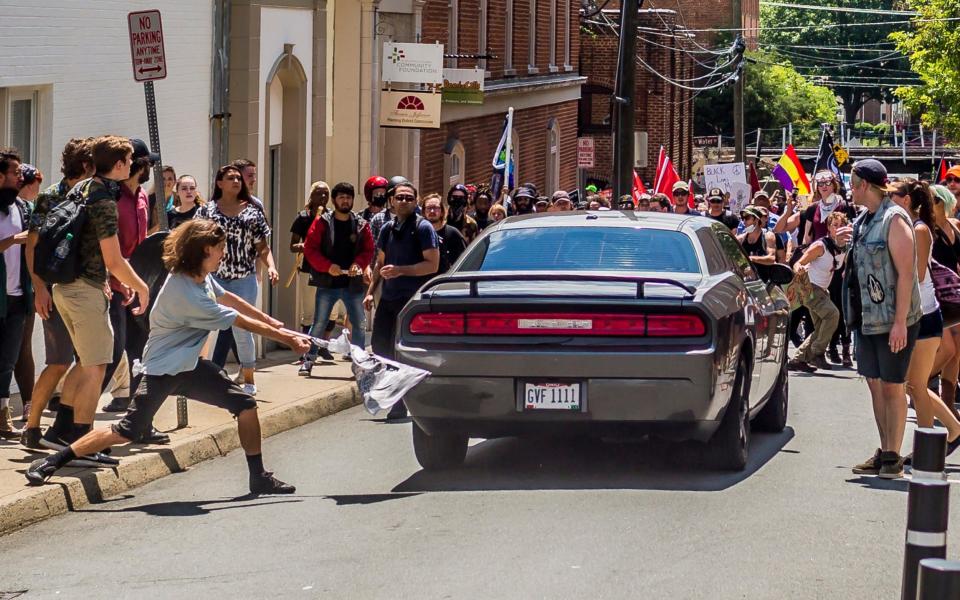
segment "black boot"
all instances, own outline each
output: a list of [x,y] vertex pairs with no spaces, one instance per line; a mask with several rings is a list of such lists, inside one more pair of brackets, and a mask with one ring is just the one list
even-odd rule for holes
[[831,346],[828,351],[828,357],[830,362],[834,364],[841,364],[841,359],[840,355],[836,346]]

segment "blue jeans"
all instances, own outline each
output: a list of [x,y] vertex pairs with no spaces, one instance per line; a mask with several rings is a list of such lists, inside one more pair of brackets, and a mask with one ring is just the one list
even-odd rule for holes
[[[246,277],[239,279],[227,280],[214,276],[215,281],[227,291],[235,294],[250,304],[256,303],[259,286],[255,272]],[[232,331],[237,347],[237,352],[241,368],[255,368],[256,362],[256,352],[253,335],[251,332],[232,326]]]
[[[364,296],[364,291],[353,292],[348,288],[328,288],[318,287],[316,293],[314,317],[310,332],[311,336],[318,337],[322,334],[335,304],[339,300],[344,303],[351,325],[351,343],[363,348],[365,344],[364,311],[362,303]],[[315,359],[318,351],[317,346],[311,346],[306,358],[311,361]]]

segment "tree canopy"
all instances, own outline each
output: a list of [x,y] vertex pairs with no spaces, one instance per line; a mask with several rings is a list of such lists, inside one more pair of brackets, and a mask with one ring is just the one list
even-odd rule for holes
[[[811,83],[785,61],[766,52],[748,52],[744,86],[744,114],[745,130],[749,132],[758,129],[778,129],[789,123],[793,123],[796,144],[817,143],[820,123],[832,122],[836,119],[837,105],[835,97],[830,89]],[[733,132],[733,94],[732,85],[697,96],[695,108],[695,132],[700,135]]]
[[[854,123],[859,110],[868,99],[891,99],[893,89],[917,79],[907,60],[888,37],[893,31],[906,28],[906,23],[865,26],[861,24],[909,20],[909,16],[889,14],[902,6],[900,0],[857,0],[851,12],[803,9],[761,4],[760,23],[760,46],[790,60],[796,70],[830,87],[842,101],[847,123]],[[838,0],[803,0],[803,4],[835,7]],[[933,2],[945,6],[957,0],[916,0]]]
[[913,24],[910,31],[894,33],[889,37],[895,41],[899,50],[908,56],[912,69],[919,75],[921,82],[917,87],[901,87],[895,92],[913,113],[919,114],[923,123],[928,127],[937,128],[948,137],[954,139],[960,138],[960,26],[957,21],[922,21],[928,19],[960,18],[960,3],[956,0],[908,0],[909,7],[918,12],[921,20]]

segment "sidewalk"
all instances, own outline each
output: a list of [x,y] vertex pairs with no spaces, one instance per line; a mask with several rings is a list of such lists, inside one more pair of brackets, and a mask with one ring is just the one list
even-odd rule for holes
[[[155,425],[158,430],[171,433],[171,444],[162,446],[125,445],[114,449],[113,455],[122,461],[117,469],[64,468],[46,486],[28,487],[23,472],[27,465],[45,452],[26,449],[18,443],[0,440],[0,535],[33,523],[117,494],[215,457],[223,455],[239,447],[235,423],[229,412],[188,400],[189,427],[176,431],[176,400],[171,396],[156,416]],[[298,377],[293,354],[287,351],[278,351],[261,360],[256,375],[260,419],[264,438],[316,420],[360,403],[360,398],[347,361],[316,363],[310,378]],[[109,425],[119,420],[123,414],[97,412],[95,426]],[[50,424],[53,414],[46,412],[43,427]],[[105,406],[111,397],[105,393],[98,406]],[[237,367],[228,367],[229,372],[234,373]]]

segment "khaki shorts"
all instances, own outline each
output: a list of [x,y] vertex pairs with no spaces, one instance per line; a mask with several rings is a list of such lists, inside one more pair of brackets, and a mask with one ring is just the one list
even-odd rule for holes
[[113,362],[113,332],[108,313],[109,303],[101,287],[97,287],[83,280],[79,280],[68,284],[57,284],[53,286],[53,300],[62,318],[74,346],[81,366],[93,366],[109,364]]

